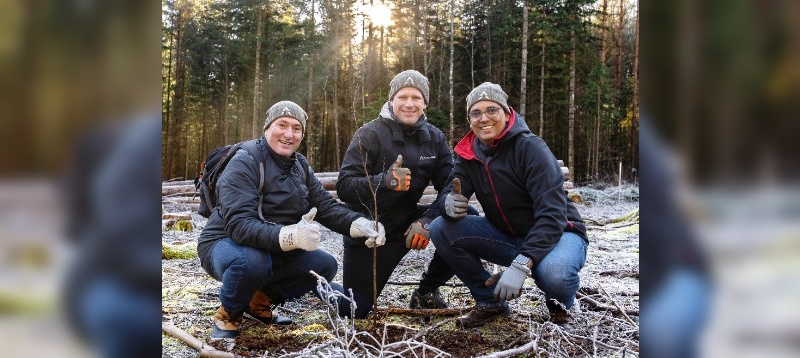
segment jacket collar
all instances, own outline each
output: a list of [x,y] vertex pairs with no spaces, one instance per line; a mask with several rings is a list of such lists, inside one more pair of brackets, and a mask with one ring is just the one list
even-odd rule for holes
[[424,143],[430,140],[430,134],[425,125],[428,122],[424,112],[415,124],[411,125],[403,125],[398,121],[396,116],[391,109],[389,102],[386,102],[381,109],[379,116],[381,121],[392,129],[392,137],[393,141],[401,142],[405,142],[404,134],[408,134],[411,135],[416,134],[419,143]]
[[261,135],[263,136],[259,139],[260,145],[259,146],[262,150],[266,152],[268,157],[274,162],[284,171],[290,169],[295,163],[297,159],[297,152],[292,153],[290,157],[284,157],[275,152],[268,144],[266,140],[265,136]]

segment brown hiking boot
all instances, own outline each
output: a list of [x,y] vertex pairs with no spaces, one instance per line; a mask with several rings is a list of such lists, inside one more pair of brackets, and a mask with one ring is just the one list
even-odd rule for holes
[[550,321],[555,324],[560,326],[566,329],[572,328],[573,318],[569,311],[558,309],[559,310],[550,311]]
[[254,319],[268,325],[272,324],[277,325],[288,325],[292,323],[292,320],[286,317],[277,315],[272,312],[272,303],[269,297],[260,290],[257,290],[250,301],[249,306],[244,313],[248,318]]
[[227,312],[221,305],[213,317],[213,326],[211,338],[236,338],[239,334],[239,327],[242,321],[242,313],[234,314]]
[[481,326],[498,318],[509,314],[511,309],[506,305],[493,307],[475,306],[468,314],[461,317],[457,320],[457,326],[464,328],[469,328]]

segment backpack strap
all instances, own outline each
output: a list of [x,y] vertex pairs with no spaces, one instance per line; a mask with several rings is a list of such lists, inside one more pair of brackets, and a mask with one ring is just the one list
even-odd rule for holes
[[239,146],[247,151],[258,161],[259,173],[259,185],[258,192],[259,196],[258,211],[259,218],[264,222],[266,221],[263,215],[262,209],[263,201],[261,197],[263,193],[265,178],[265,163],[266,159],[259,148],[257,143],[259,139],[252,140],[246,141]]
[[307,178],[309,167],[306,158],[298,154],[297,159],[295,165],[297,166],[301,174],[301,178],[303,182],[307,184]]

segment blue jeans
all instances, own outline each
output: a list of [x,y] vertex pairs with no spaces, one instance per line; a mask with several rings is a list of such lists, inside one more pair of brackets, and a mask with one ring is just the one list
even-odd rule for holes
[[647,296],[647,301],[642,302],[641,309],[647,313],[640,316],[640,331],[648,336],[646,348],[641,352],[647,352],[647,357],[685,357],[689,358],[699,356],[698,349],[698,342],[709,314],[709,308],[713,293],[708,280],[701,274],[690,269],[675,268],[671,269],[656,291]]
[[[254,294],[259,288],[268,296],[273,303],[280,303],[300,297],[311,290],[318,295],[316,290],[317,278],[308,272],[312,270],[329,281],[336,275],[338,264],[333,256],[322,250],[309,251],[295,250],[278,254],[235,243],[229,238],[224,238],[214,245],[211,256],[212,277],[222,282],[220,293],[220,301],[225,310],[232,313],[240,313],[246,309]],[[342,287],[337,284],[332,283],[332,287]]]
[[144,292],[129,285],[114,277],[96,278],[85,285],[77,297],[77,314],[85,328],[89,338],[101,357],[137,357],[148,356],[156,352],[150,344],[141,344],[151,338],[152,327],[157,324],[155,313],[161,303],[149,292]]
[[[485,281],[492,275],[484,269],[481,259],[503,266],[509,266],[515,257],[520,253],[519,249],[523,242],[525,236],[512,237],[508,235],[489,222],[486,217],[466,216],[458,221],[442,217],[433,221],[430,227],[430,235],[437,251],[455,272],[456,276],[468,287],[478,306],[495,307],[505,303],[494,300],[494,287],[485,287]],[[557,307],[552,298],[563,304],[569,309],[573,305],[575,296],[580,284],[578,273],[585,263],[587,244],[585,240],[575,233],[565,232],[558,243],[552,250],[532,271],[537,286],[544,292],[547,307],[554,311]]]

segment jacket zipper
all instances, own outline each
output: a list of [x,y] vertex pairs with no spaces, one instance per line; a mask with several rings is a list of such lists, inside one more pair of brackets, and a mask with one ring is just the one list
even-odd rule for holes
[[488,159],[487,162],[483,163],[486,171],[495,200],[498,209],[504,221],[512,235],[517,236],[508,221],[501,207],[499,202],[499,198],[496,192],[495,187],[493,183],[492,176],[489,169],[488,164]]

